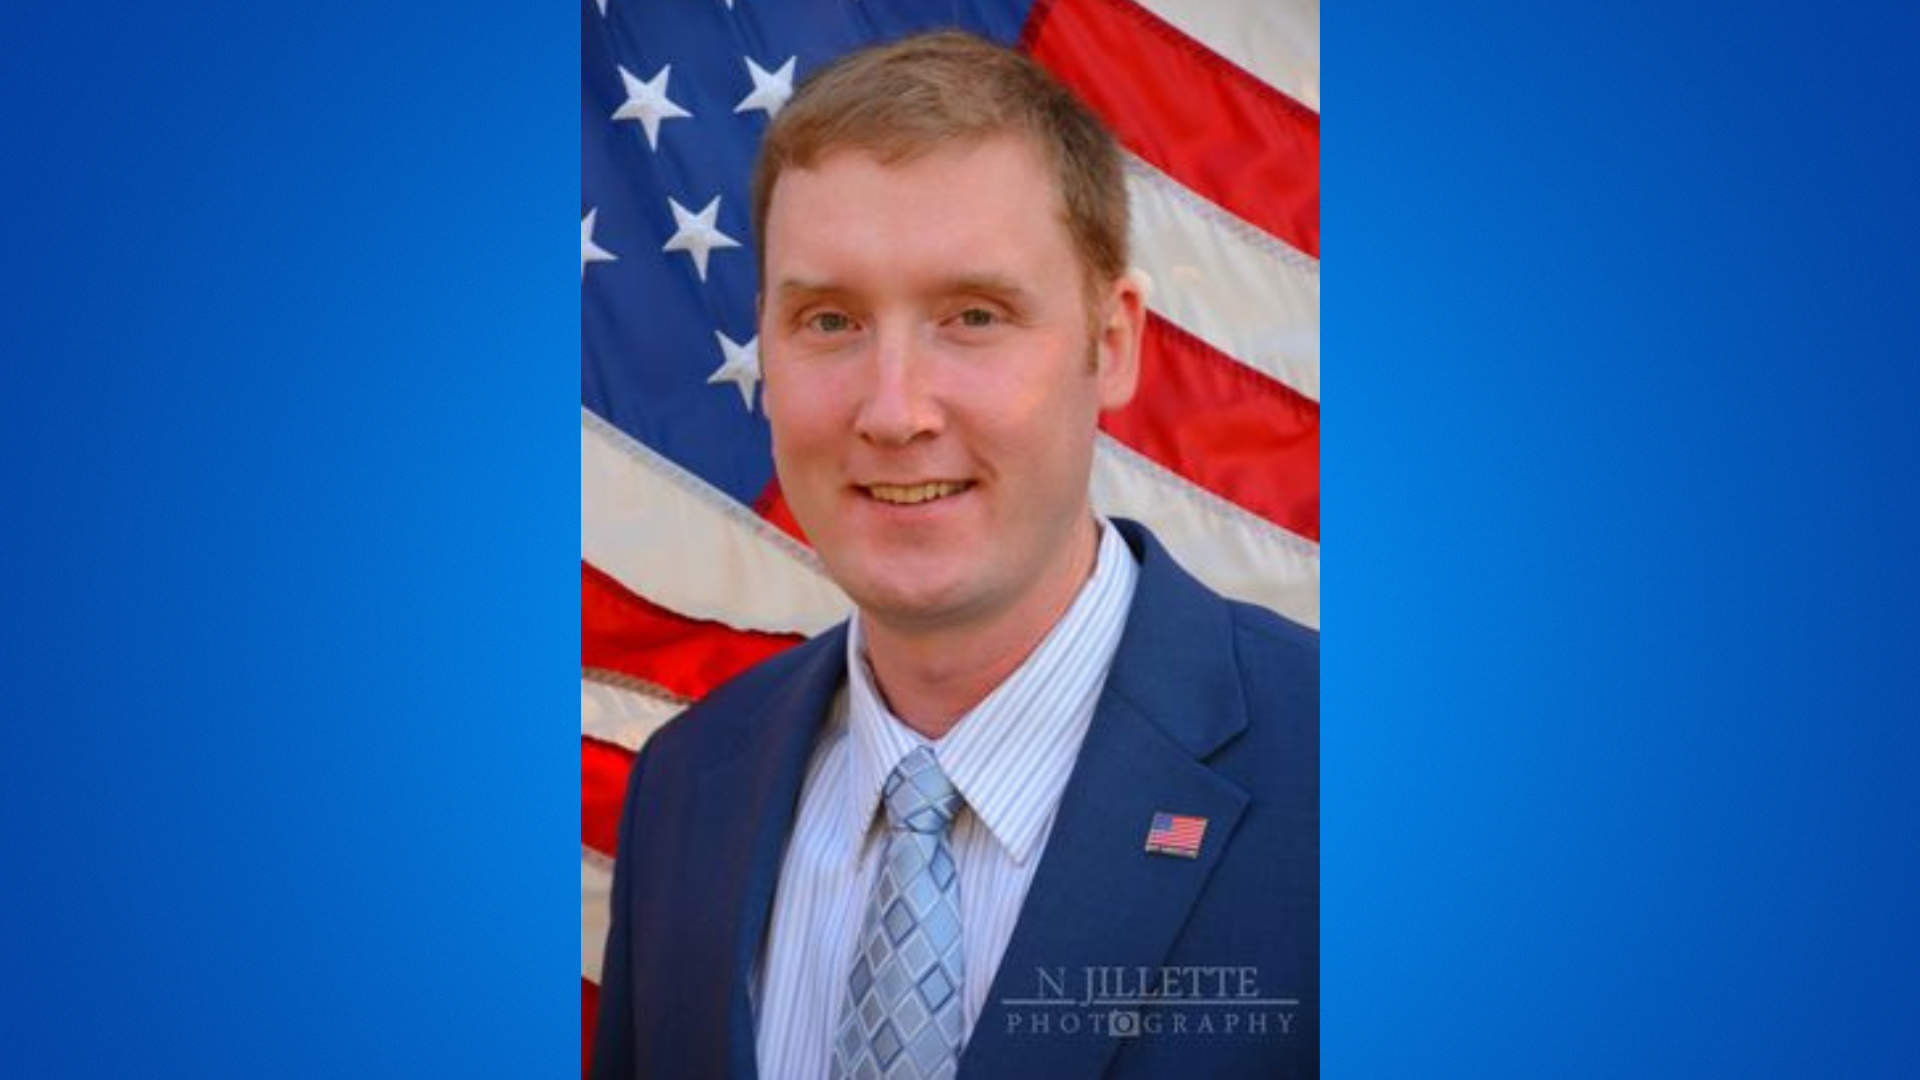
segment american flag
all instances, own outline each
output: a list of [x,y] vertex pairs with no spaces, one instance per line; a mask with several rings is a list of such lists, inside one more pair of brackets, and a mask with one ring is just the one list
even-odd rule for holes
[[1180,855],[1190,858],[1197,856],[1207,825],[1207,819],[1202,817],[1157,813],[1152,820],[1145,844],[1145,850],[1152,853]]
[[585,1045],[590,1046],[618,816],[633,754],[654,729],[736,672],[838,622],[849,610],[786,512],[771,466],[768,429],[760,405],[746,178],[759,138],[798,80],[850,48],[952,25],[1027,50],[1088,102],[1118,134],[1126,153],[1135,264],[1152,282],[1140,391],[1133,405],[1104,419],[1092,483],[1096,508],[1146,522],[1188,568],[1222,593],[1265,605],[1311,627],[1319,624],[1319,3],[1314,0],[583,0],[581,552],[582,556],[582,980]]

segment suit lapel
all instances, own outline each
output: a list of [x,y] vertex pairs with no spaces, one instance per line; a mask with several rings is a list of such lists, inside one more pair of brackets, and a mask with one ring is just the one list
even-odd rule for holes
[[[1229,616],[1223,603],[1180,571],[1150,537],[1128,523],[1119,523],[1142,562],[1128,625],[1018,921],[963,1057],[961,1076],[1043,1075],[1068,1078],[1097,1076],[1121,1041],[1091,1027],[1092,1014],[1110,1011],[1081,1004],[1088,974],[1158,967],[1171,948],[1249,802],[1246,793],[1205,764],[1205,758],[1246,726],[1246,708],[1235,665]],[[1159,812],[1205,817],[1208,825],[1195,859],[1146,853],[1143,846],[1153,815]],[[1079,1029],[1070,1035],[1060,1024],[1070,1013]],[[1046,1035],[1034,1031],[1041,1014],[1050,1026]],[[1065,990],[1070,1004],[1031,1004],[1041,999],[1058,1002]]]
[[[1060,1078],[1097,1076],[1119,1040],[1090,1029],[1091,1014],[1108,1010],[1079,1005],[1090,972],[1158,966],[1170,948],[1246,806],[1247,796],[1166,742],[1145,719],[1122,705],[1111,705],[1097,721],[1063,801],[1040,866],[963,1059],[962,1076],[1043,1075]],[[1198,859],[1146,854],[1143,843],[1153,814],[1164,811],[1205,817],[1209,820]],[[1065,1005],[1006,1004],[1059,996],[1062,985],[1073,1001]],[[1081,1027],[1072,1037],[1061,1024],[1070,1013]],[[1051,1028],[1047,1034],[1033,1033],[1042,1014]]]
[[739,905],[731,914],[731,960],[726,993],[726,1075],[747,1079],[756,1076],[754,1010],[750,995],[752,974],[764,939],[780,867],[813,744],[844,676],[845,624],[803,647],[815,652],[781,694],[764,706],[772,716],[758,724],[758,736],[738,754],[702,776],[695,821],[715,824],[711,857],[726,864],[713,891],[701,902],[716,902],[725,897],[739,897]]

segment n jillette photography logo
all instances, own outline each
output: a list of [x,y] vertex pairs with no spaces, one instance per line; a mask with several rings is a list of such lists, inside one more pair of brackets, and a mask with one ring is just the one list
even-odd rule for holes
[[1241,965],[1146,967],[1096,966],[1078,968],[1044,967],[1035,968],[1032,997],[1002,999],[1008,1035],[1026,1036],[1101,1034],[1121,1038],[1145,1036],[1202,1037],[1284,1037],[1292,1033],[1300,1003],[1298,998],[1265,995],[1260,987],[1257,967]]

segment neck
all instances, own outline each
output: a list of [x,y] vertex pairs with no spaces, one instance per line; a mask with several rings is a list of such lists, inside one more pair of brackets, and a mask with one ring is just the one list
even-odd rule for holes
[[862,626],[866,657],[879,691],[891,711],[912,730],[928,739],[940,739],[1026,660],[1067,611],[1095,568],[1099,532],[1090,516],[1055,568],[1013,606],[985,620],[967,620],[939,627],[905,627],[863,615]]

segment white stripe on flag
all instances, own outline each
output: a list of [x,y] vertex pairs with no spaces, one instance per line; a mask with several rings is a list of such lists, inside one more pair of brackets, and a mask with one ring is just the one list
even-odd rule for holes
[[581,852],[581,975],[596,984],[600,981],[609,922],[612,861],[605,856],[582,845]]
[[1223,595],[1268,607],[1311,628],[1319,628],[1319,546],[1185,481],[1102,433],[1096,445],[1092,489],[1095,508],[1107,515],[1134,518],[1148,525],[1185,569]]
[[581,734],[637,752],[648,737],[681,711],[685,705],[664,695],[592,677],[582,677]]
[[817,555],[695,476],[581,408],[581,557],[647,600],[689,617],[719,622],[737,629],[814,635],[845,618],[852,604],[820,571]]
[[1132,216],[1133,262],[1153,278],[1148,301],[1154,310],[1222,352],[1318,402],[1320,394],[1320,276],[1318,262],[1209,202],[1138,158],[1128,155],[1126,161]]
[[1142,6],[1218,54],[1318,113],[1320,109],[1320,9],[1316,0],[1136,0]]

